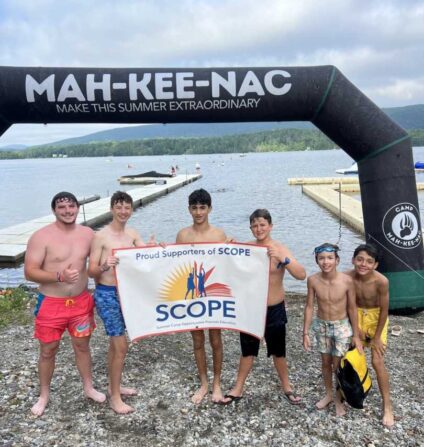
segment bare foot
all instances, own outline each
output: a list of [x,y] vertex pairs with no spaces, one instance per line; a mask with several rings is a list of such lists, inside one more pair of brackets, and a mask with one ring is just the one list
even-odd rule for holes
[[84,390],[84,392],[86,397],[93,400],[94,401],[100,403],[102,403],[106,401],[106,395],[103,393],[97,391],[93,388],[92,388]]
[[121,385],[120,390],[120,394],[124,396],[133,396],[137,395],[137,390],[133,388],[126,387],[122,387]]
[[346,409],[344,404],[343,403],[336,400],[335,404],[336,408],[336,416],[341,417],[345,415],[346,413]]
[[333,403],[333,398],[330,396],[325,396],[325,397],[316,403],[316,407],[318,410],[322,410],[326,408],[332,401]]
[[[120,394],[124,396],[134,396],[138,394],[136,389],[132,388],[124,387],[120,386]],[[111,390],[109,387],[108,392],[108,394],[111,395]]]
[[40,416],[43,414],[46,407],[48,403],[49,399],[47,396],[47,398],[43,397],[39,397],[38,401],[37,402],[31,409],[32,414],[36,416]]
[[135,411],[134,408],[124,403],[120,397],[114,398],[110,397],[110,406],[115,413],[120,414],[127,414],[131,413]]
[[204,385],[202,385],[193,395],[191,398],[191,401],[196,405],[200,404],[204,397],[207,395],[208,391],[208,387]]
[[394,416],[391,409],[392,408],[385,410],[384,415],[382,421],[383,426],[388,427],[386,428],[391,428],[393,427],[395,423]]

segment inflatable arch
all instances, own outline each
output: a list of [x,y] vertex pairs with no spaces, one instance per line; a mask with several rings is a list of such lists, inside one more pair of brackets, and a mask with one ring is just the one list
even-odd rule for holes
[[0,135],[14,123],[163,123],[204,122],[310,121],[358,162],[366,240],[379,246],[383,256],[379,270],[390,279],[390,309],[411,311],[424,307],[424,254],[411,142],[406,132],[390,119],[333,66],[311,67],[219,68],[173,69],[46,68],[0,67]]

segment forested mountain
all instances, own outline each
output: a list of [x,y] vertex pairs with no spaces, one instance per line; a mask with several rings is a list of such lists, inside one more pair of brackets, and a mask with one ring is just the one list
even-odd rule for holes
[[[30,148],[20,152],[0,152],[0,158],[35,158],[58,157],[64,156],[71,157],[131,156],[147,155],[224,153],[266,152],[312,150],[320,150],[334,148],[335,144],[319,130],[284,129],[247,134],[205,138],[164,138],[142,139],[119,142],[115,141],[109,141],[84,144],[77,144],[66,146],[46,146]],[[413,145],[418,146],[424,145],[424,130],[410,131]]]
[[[24,150],[0,150],[0,159],[25,158],[39,158],[61,156],[76,157],[157,155],[172,154],[255,152],[311,150],[331,149],[336,145],[320,131],[308,122],[269,123],[226,123],[204,124],[178,124],[139,126],[115,129],[43,146],[31,147]],[[424,104],[404,107],[385,109],[386,113],[409,130],[413,146],[424,146]],[[302,128],[292,128],[297,125]]]
[[[260,132],[264,131],[284,129],[316,129],[310,122],[250,122],[248,123],[225,123],[169,124],[160,124],[135,126],[119,128],[98,132],[81,137],[63,140],[53,143],[55,145],[66,145],[88,143],[102,141],[119,141],[143,139],[163,138],[198,137],[216,137]],[[424,104],[403,107],[387,108],[382,110],[402,127],[406,129],[424,129]]]

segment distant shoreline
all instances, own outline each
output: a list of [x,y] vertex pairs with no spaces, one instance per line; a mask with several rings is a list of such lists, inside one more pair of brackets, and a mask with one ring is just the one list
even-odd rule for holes
[[[215,137],[163,138],[139,139],[120,141],[103,141],[79,144],[63,145],[46,145],[28,148],[24,150],[0,150],[0,159],[62,158],[87,157],[111,157],[134,156],[210,154],[273,152],[306,151],[326,150],[338,147],[325,135],[321,131],[312,129],[284,129]],[[424,129],[409,130],[412,146],[424,146]]]

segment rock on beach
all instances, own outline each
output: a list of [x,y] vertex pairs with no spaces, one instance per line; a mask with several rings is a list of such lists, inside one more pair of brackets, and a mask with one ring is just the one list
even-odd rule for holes
[[[303,398],[302,406],[290,405],[282,394],[272,360],[266,357],[266,348],[262,345],[259,356],[247,381],[243,399],[226,406],[216,405],[206,398],[198,407],[191,404],[190,397],[198,385],[197,371],[194,361],[190,333],[181,333],[144,339],[130,347],[124,372],[124,384],[137,388],[140,395],[126,399],[137,411],[127,416],[116,415],[107,404],[96,404],[84,398],[68,335],[63,336],[52,384],[51,400],[43,416],[37,418],[31,415],[30,409],[38,397],[38,379],[37,374],[38,342],[32,338],[33,325],[10,327],[0,330],[1,355],[0,366],[0,446],[144,446],[185,446],[259,446],[263,447],[300,446],[369,446],[424,446],[423,404],[424,336],[416,331],[424,328],[424,313],[408,316],[390,316],[390,324],[402,326],[401,336],[390,336],[386,360],[389,370],[396,424],[392,431],[381,426],[381,399],[373,370],[373,388],[365,403],[364,411],[349,408],[346,417],[336,418],[334,406],[322,411],[315,410],[315,402],[324,395],[320,367],[320,357],[317,352],[305,353],[301,347],[304,295],[288,294],[287,305],[289,318],[287,344],[290,379],[295,389]],[[102,324],[100,320],[91,342],[95,387],[105,392],[107,388],[106,358],[108,343]],[[237,332],[224,331],[223,392],[232,388],[237,370],[239,355],[239,338]],[[207,343],[209,371],[212,367],[210,348]]]

